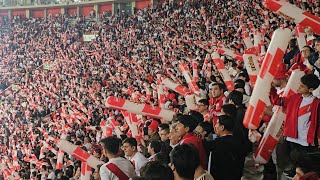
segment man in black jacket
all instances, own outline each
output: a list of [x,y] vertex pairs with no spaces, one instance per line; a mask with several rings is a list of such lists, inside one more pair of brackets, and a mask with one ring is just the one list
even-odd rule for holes
[[244,160],[244,153],[242,148],[240,143],[233,135],[234,124],[234,120],[230,116],[226,115],[218,116],[218,120],[215,126],[215,133],[219,136],[215,140],[210,143],[209,147],[212,152],[212,160],[211,173],[215,180],[240,180],[242,175],[243,166]]

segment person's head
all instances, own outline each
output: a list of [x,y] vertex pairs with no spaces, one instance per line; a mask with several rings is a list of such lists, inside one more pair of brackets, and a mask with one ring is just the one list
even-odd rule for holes
[[312,48],[309,46],[304,46],[301,51],[301,56],[307,60],[311,54],[312,53],[314,52],[313,48]]
[[282,87],[287,81],[288,76],[287,76],[286,72],[287,73],[286,65],[283,63],[281,63],[279,67],[277,72],[276,73],[272,82],[272,84],[276,87]]
[[210,91],[211,94],[213,98],[218,98],[223,94],[224,90],[223,84],[219,83],[216,83],[212,84]]
[[316,38],[314,41],[314,47],[316,52],[320,52],[320,38]]
[[176,127],[178,123],[173,123],[175,124],[171,124],[170,128],[169,137],[170,143],[171,145],[175,145],[179,143],[180,137],[176,130]]
[[293,49],[294,48],[297,46],[296,39],[291,39],[289,42],[289,48]]
[[241,92],[234,90],[227,96],[227,102],[231,103],[229,104],[235,104],[233,105],[239,106],[243,104],[243,94]]
[[180,137],[184,137],[187,133],[189,133],[193,132],[196,127],[198,123],[197,123],[198,121],[190,115],[181,115],[183,116],[179,116],[177,120],[178,120],[178,125],[177,123],[176,130],[177,132]]
[[98,171],[94,171],[93,174],[93,179],[96,180],[100,180],[101,179],[100,175]]
[[150,125],[148,127],[148,135],[151,136],[152,136],[158,132],[158,130],[159,122],[155,120],[152,120]]
[[99,148],[95,148],[93,152],[93,156],[97,158],[100,158],[102,153],[101,149]]
[[148,146],[148,153],[151,155],[153,155],[160,152],[161,150],[161,142],[157,140],[154,140],[150,142]]
[[164,152],[159,152],[161,153],[157,153],[154,157],[154,160],[158,162],[160,162],[166,164],[170,163],[170,158],[168,153]]
[[161,123],[163,124],[160,124],[158,130],[159,128],[159,132],[164,129],[169,129],[169,124],[165,123]]
[[199,154],[197,150],[193,145],[189,144],[182,144],[177,146],[171,151],[170,156],[170,166],[173,171],[176,180],[177,179],[182,179],[180,178],[186,179],[190,179],[190,180],[194,179],[195,169],[199,166],[200,162]]
[[309,74],[305,75],[300,79],[300,83],[297,92],[303,95],[308,95],[312,94],[312,91],[318,88],[320,83],[320,81],[318,77],[314,74]]
[[73,176],[73,169],[68,168],[65,170],[65,174],[68,178],[72,178]]
[[203,139],[209,135],[209,134],[213,132],[213,125],[209,122],[203,122],[199,123],[195,130],[197,134],[201,136],[202,140]]
[[48,170],[49,172],[53,172],[53,166],[51,164],[49,167],[48,165]]
[[163,142],[168,140],[169,136],[169,131],[170,133],[169,126],[168,124],[168,128],[164,128],[160,130],[160,138],[162,142],[163,140]]
[[221,106],[222,111],[222,115],[226,115],[233,116],[233,115],[236,111],[237,109],[235,105],[233,104],[225,104]]
[[142,177],[149,180],[164,180],[162,179],[169,180],[173,180],[174,178],[173,172],[172,171],[169,166],[160,162],[156,161],[150,161],[143,166],[140,171],[141,173],[141,177]]
[[123,141],[123,146],[122,144],[123,150],[124,152],[127,157],[131,157],[135,155],[135,154],[138,150],[137,149],[137,142],[135,138],[129,137],[131,138],[128,138]]
[[47,166],[46,165],[42,165],[41,168],[41,170],[42,172],[47,171]]
[[102,153],[107,157],[110,159],[110,157],[114,156],[118,156],[117,155],[120,149],[121,141],[119,138],[112,136],[105,138],[100,141],[100,145],[102,146]]
[[237,79],[237,81],[236,79],[234,83],[235,85],[239,84],[239,86],[244,87],[245,87],[245,80],[241,79]]
[[[247,73],[241,72],[243,73],[239,73],[238,77],[239,79],[237,80],[243,80],[244,82],[248,82],[249,81],[249,77]],[[236,81],[235,84],[237,83]]]
[[228,134],[232,134],[234,126],[234,122],[231,116],[226,115],[223,115],[219,116],[216,124],[214,130],[215,130],[215,134],[218,136],[223,136]]
[[[315,170],[316,171],[319,171],[319,165],[316,163],[313,162],[316,161],[320,158],[315,157],[305,156],[299,155],[296,160],[296,174],[294,177],[295,180],[306,179],[311,179],[309,176],[311,176],[315,173],[316,174]],[[305,177],[307,176],[309,177],[307,178]],[[310,173],[312,174],[307,174]],[[314,173],[312,173],[313,171]]]
[[198,110],[200,113],[204,113],[208,111],[209,104],[209,100],[207,99],[200,99],[197,104]]
[[204,121],[204,117],[201,113],[197,111],[192,111],[192,109],[189,113],[189,115],[190,115],[195,119],[197,120],[197,124]]

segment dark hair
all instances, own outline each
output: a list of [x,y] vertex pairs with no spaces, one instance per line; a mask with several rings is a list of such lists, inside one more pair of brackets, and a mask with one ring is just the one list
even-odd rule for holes
[[237,109],[235,105],[233,104],[225,104],[221,106],[221,108],[225,114],[232,116],[236,111]]
[[220,115],[222,116],[218,116],[219,122],[219,124],[224,126],[224,129],[228,131],[233,132],[234,126],[234,122],[231,116],[227,115]]
[[[225,88],[225,86],[221,83],[215,82],[217,83],[213,83],[211,86],[211,87],[216,86],[218,86],[220,90],[224,90]],[[218,77],[218,76],[217,75],[217,77]]]
[[127,143],[131,146],[133,147],[137,147],[137,140],[135,138],[131,137],[127,138],[123,141],[123,143]]
[[151,148],[153,148],[155,153],[159,153],[161,150],[161,146],[162,148],[161,142],[158,140],[154,140],[152,141],[151,141],[149,145],[150,145]]
[[163,123],[159,125],[159,128],[163,129],[161,130],[165,129],[169,129],[169,124],[165,123]]
[[226,100],[227,98],[227,101],[232,100],[232,101],[234,104],[239,106],[243,104],[243,94],[241,92],[234,90],[227,96]]
[[314,74],[308,74],[306,75],[305,75],[300,79],[302,83],[308,87],[309,88],[311,88],[315,90],[316,89],[319,87],[320,81],[318,77]]
[[320,43],[320,38],[319,37],[313,40],[314,44],[316,43]]
[[65,172],[66,176],[69,178],[73,177],[73,170],[69,168],[67,168]]
[[204,117],[203,116],[200,112],[196,111],[190,111],[189,114],[190,115],[196,119],[197,120],[197,124],[199,124],[199,123],[204,121]]
[[173,180],[174,178],[173,172],[169,166],[160,162],[155,161],[151,161],[147,163],[141,168],[141,176],[149,180],[163,180],[161,179],[169,180]]
[[136,176],[131,179],[133,180],[147,180],[149,179],[142,177]]
[[320,173],[320,164],[314,162],[319,162],[320,158],[317,154],[307,154],[309,155],[301,154],[297,154],[294,160],[295,162],[295,166],[301,169],[303,172],[305,174],[309,172],[316,171],[314,172]]
[[314,52],[314,49],[311,47],[307,45],[302,48],[307,48],[311,51],[309,52],[312,53]]
[[[234,84],[238,84],[244,87],[245,87],[245,81],[241,79],[237,79],[234,83]],[[240,73],[239,76],[242,76],[240,75],[245,73]],[[245,76],[244,75],[244,77],[245,77]]]
[[41,167],[43,170],[47,170],[47,166],[46,165],[42,165]]
[[155,161],[160,162],[166,164],[170,163],[170,160],[169,153],[161,152],[159,153],[157,153],[154,157]]
[[294,48],[296,45],[296,39],[291,39],[289,42],[289,46],[290,48]]
[[207,122],[200,122],[198,126],[200,126],[203,130],[207,132],[205,136],[207,137],[208,135],[214,131],[212,123],[205,121]]
[[99,154],[100,156],[102,153],[100,148],[95,148],[94,151],[95,152]]
[[205,105],[209,106],[209,100],[207,99],[201,99],[197,102],[199,103],[203,103],[201,104]]
[[182,115],[178,117],[177,120],[179,122],[184,125],[184,126],[189,127],[189,132],[193,132],[197,125],[198,125],[198,122],[193,116],[189,115]]
[[107,150],[108,152],[108,153],[116,155],[119,151],[120,145],[121,144],[121,140],[119,138],[112,136],[109,137],[105,138],[100,141],[101,145],[102,143],[103,148]]
[[180,177],[188,179],[194,179],[195,169],[199,166],[200,162],[199,153],[195,147],[191,144],[182,144],[177,146],[171,151],[170,156],[170,160],[172,164],[175,167],[176,171]]

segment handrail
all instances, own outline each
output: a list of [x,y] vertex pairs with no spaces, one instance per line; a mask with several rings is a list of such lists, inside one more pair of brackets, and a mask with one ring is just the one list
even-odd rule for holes
[[26,9],[32,9],[45,8],[49,8],[60,7],[60,8],[64,7],[68,8],[67,7],[79,6],[84,5],[98,4],[105,3],[111,2],[110,3],[118,1],[116,0],[94,0],[92,1],[78,2],[74,3],[76,2],[65,3],[57,4],[37,5],[33,5],[19,6],[10,6],[0,7],[0,10],[9,10]]

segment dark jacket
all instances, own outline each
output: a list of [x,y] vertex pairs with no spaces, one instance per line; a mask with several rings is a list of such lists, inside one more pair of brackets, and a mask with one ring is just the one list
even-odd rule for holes
[[240,180],[242,176],[243,167],[244,161],[244,153],[242,148],[238,148],[242,146],[241,145],[239,141],[232,135],[226,135],[228,136],[219,137],[213,141],[209,143],[210,151],[212,151],[211,168],[211,172],[215,180]]

